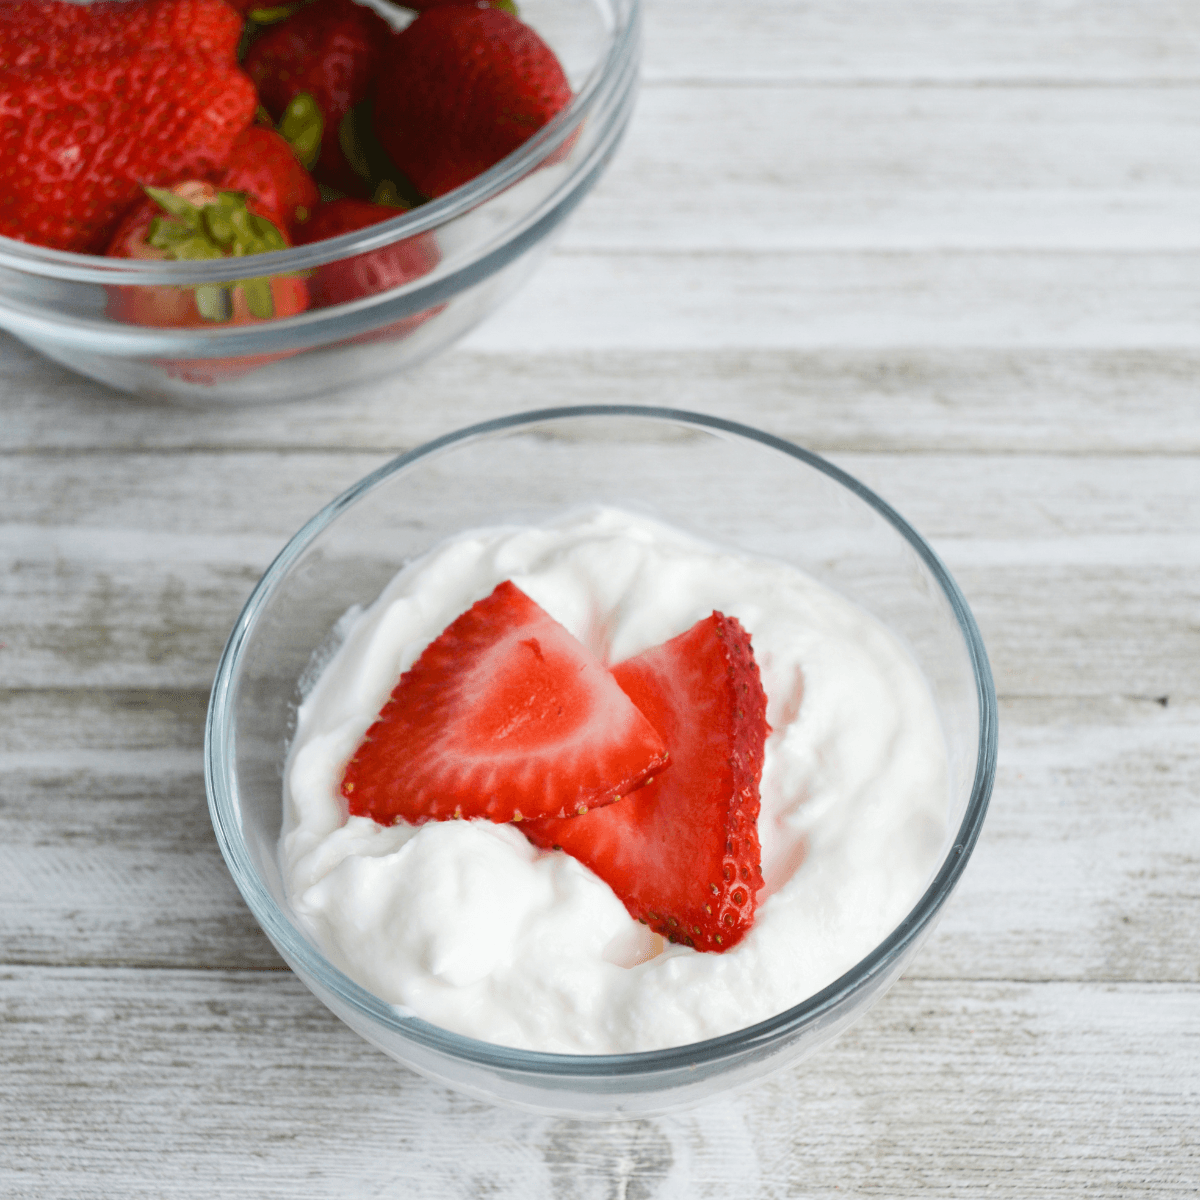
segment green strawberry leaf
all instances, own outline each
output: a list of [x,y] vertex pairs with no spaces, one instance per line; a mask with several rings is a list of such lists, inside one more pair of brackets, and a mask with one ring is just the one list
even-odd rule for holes
[[308,92],[300,92],[291,100],[280,121],[277,130],[289,144],[299,161],[307,170],[311,170],[319,157],[324,125],[323,115],[314,98]]

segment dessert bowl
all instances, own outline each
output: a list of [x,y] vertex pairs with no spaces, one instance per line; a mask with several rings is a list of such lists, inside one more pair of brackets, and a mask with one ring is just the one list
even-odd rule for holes
[[[767,434],[712,417],[650,407],[579,407],[516,415],[456,432],[393,460],[335,500],[294,536],[260,581],[233,630],[214,681],[206,734],[206,780],[213,823],[228,866],[254,915],[290,967],[337,1016],[391,1057],[438,1081],[476,1096],[548,1113],[615,1117],[670,1111],[795,1063],[834,1037],[884,993],[916,952],[963,872],[986,813],[996,762],[996,705],[988,662],[975,623],[957,586],[923,539],[881,499],[822,458]],[[867,612],[899,639],[925,678],[946,745],[948,787],[946,832],[922,895],[881,942],[829,985],[771,1017],[728,1034],[666,1049],[620,1054],[568,1054],[514,1049],[450,1032],[380,999],[348,977],[322,952],[288,905],[277,852],[283,819],[282,772],[299,704],[326,660],[340,620],[352,606],[371,604],[399,568],[461,531],[500,524],[541,525],[572,509],[598,504],[631,509],[738,552],[796,567]]]
[[[380,378],[410,367],[445,348],[484,318],[528,278],[547,252],[558,229],[603,173],[628,123],[636,96],[641,29],[641,0],[526,0],[520,13],[559,56],[575,95],[567,109],[501,162],[463,186],[392,219],[339,237],[271,253],[205,262],[157,262],[61,252],[0,237],[0,326],[50,358],[124,392],[196,402],[234,404],[304,398]],[[327,302],[312,287],[306,312],[269,321],[190,328],[161,328],[130,323],[124,317],[142,307],[137,298],[165,285],[188,288],[266,278],[274,285],[337,270],[341,263],[359,279],[377,276],[380,290],[346,302]],[[380,268],[390,252],[429,265],[424,274],[396,287],[394,271]]]

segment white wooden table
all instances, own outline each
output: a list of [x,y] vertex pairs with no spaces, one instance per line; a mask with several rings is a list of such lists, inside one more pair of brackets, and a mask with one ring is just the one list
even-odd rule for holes
[[[230,413],[190,411],[129,400],[50,365],[0,334],[0,1195],[26,1197],[648,1197],[1196,1195],[1200,1167],[1200,4],[1179,0],[649,0],[645,85],[634,127],[615,165],[529,288],[459,347],[402,382],[316,402]],[[665,403],[748,421],[824,453],[880,491],[932,539],[967,592],[991,651],[1003,715],[1001,764],[990,819],[961,890],[913,971],[831,1051],[750,1093],[680,1116],[607,1127],[519,1115],[457,1097],[393,1065],[340,1025],[282,967],[229,881],[207,822],[200,753],[207,690],[226,634],[259,572],[307,515],[386,457],[466,422],[546,404],[607,401]]]

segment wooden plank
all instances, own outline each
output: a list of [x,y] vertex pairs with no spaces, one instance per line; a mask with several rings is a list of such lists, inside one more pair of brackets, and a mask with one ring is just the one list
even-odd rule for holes
[[[12,456],[3,462],[8,524],[0,533],[0,559],[7,571],[0,686],[203,687],[209,684],[224,640],[253,584],[289,535],[334,494],[382,460],[365,454],[195,454],[93,455],[83,464],[48,456]],[[933,543],[959,578],[985,633],[1001,694],[1196,697],[1200,646],[1194,617],[1200,597],[1197,531],[1200,514],[1200,475],[1191,457],[846,455],[837,460],[893,502]]]
[[0,1185],[10,1195],[141,1196],[406,1197],[716,1197],[973,1194],[1000,1196],[1193,1195],[1200,1159],[1195,1120],[1200,1094],[1200,991],[1136,985],[901,983],[833,1048],[738,1097],[719,1097],[693,1112],[610,1125],[531,1116],[460,1098],[395,1066],[343,1027],[289,975],[16,969],[0,973],[8,1065],[0,1084],[6,1103],[6,1153],[0,1161]]
[[[911,973],[921,978],[1200,982],[1194,932],[1200,925],[1200,810],[1191,802],[1200,787],[1195,741],[1200,705],[1109,699],[1087,701],[1032,699],[1003,704],[1001,766],[990,815],[966,879]],[[206,692],[80,691],[0,693],[0,952],[7,963],[175,967],[277,967],[280,962],[256,926],[226,873],[210,829],[204,795],[201,753]]]
[[[42,557],[86,562],[107,557],[118,564],[200,562],[231,568],[245,567],[270,554],[322,505],[387,459],[380,452],[250,452],[242,453],[94,453],[81,459],[29,453],[2,460],[6,527],[0,545],[7,560],[30,564]],[[1189,539],[1200,527],[1200,478],[1191,455],[920,454],[836,453],[830,459],[882,494],[931,538],[968,540],[985,547],[1011,542],[1061,541],[1054,562],[1071,564],[1071,546],[1084,547],[1080,561],[1103,564],[1190,561],[1139,552],[1140,541],[1150,536]],[[510,454],[535,461],[543,457],[537,443],[514,440]],[[650,444],[630,448],[629,457],[657,461],[662,451]],[[1105,538],[1102,556],[1088,556],[1085,549]],[[689,463],[681,459],[671,463],[685,480]],[[976,558],[985,562],[994,552],[982,548]],[[547,474],[547,491],[561,483]],[[1032,551],[1025,561],[1041,562]]]
[[1200,706],[1114,698],[1083,703],[1069,700],[1012,700],[1001,705],[1001,766],[983,835],[960,890],[952,897],[932,943],[910,973],[924,977],[1187,981],[1200,984],[1200,957],[1196,953],[1195,930],[1200,927],[1200,812],[1193,800],[1200,789],[1200,758],[1195,751]]
[[79,377],[0,333],[0,454],[45,451],[277,450],[332,449],[398,453],[453,429],[520,410],[575,404],[653,404],[713,413],[753,424],[820,452],[852,451],[1182,455],[1200,453],[1200,405],[1194,404],[1200,350],[882,349],[661,352],[616,351],[528,354],[451,352],[403,378],[309,402],[206,411],[122,397]]
[[1200,253],[932,252],[601,255],[563,252],[551,257],[530,285],[460,343],[466,349],[503,354],[617,350],[689,351],[947,348],[1200,349]]
[[281,968],[282,963],[258,927],[229,876],[214,840],[205,797],[202,750],[207,691],[124,691],[0,692],[0,717],[5,727],[0,747],[0,941],[4,961],[52,964],[68,960],[104,965]]
[[841,82],[858,86],[878,80],[919,80],[928,82],[1061,80],[1086,81],[1196,80],[1200,51],[1200,22],[1189,0],[1146,0],[1133,6],[1117,0],[1070,0],[1049,4],[1033,0],[924,0],[917,4],[897,5],[886,0],[812,0],[801,5],[792,0],[761,0],[733,7],[719,0],[649,0],[646,10],[645,78],[652,87],[656,82],[782,79]]
[[1200,237],[1200,88],[1032,87],[792,87],[764,84],[734,88],[651,87],[641,98],[629,135],[608,173],[563,234],[561,245],[571,251],[672,252],[842,250],[990,250],[1109,251],[1198,249]]

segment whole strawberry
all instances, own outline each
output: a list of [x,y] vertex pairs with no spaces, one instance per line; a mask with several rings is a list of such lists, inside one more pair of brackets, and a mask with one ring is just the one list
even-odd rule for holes
[[481,0],[475,4],[454,4],[428,9],[389,43],[377,82],[374,115],[376,133],[384,148],[423,194],[439,197],[484,172],[519,147],[571,101],[571,89],[554,53],[529,26]]
[[316,0],[267,30],[251,44],[243,64],[259,91],[262,104],[276,121],[299,93],[308,93],[315,102],[323,120],[321,150],[314,172],[321,180],[344,191],[357,190],[363,185],[346,160],[339,141],[339,126],[351,109],[365,99],[379,67],[383,48],[393,35],[390,27],[377,13],[351,0]]
[[110,53],[66,66],[0,70],[0,235],[68,251],[101,253],[124,212],[138,199],[142,183],[158,184],[211,175],[224,167],[238,133],[252,120],[256,102],[253,86],[233,62],[205,56],[152,50]]
[[62,67],[117,53],[168,51],[216,57],[232,64],[244,21],[224,0],[103,0],[87,5],[49,0],[7,0],[0,4],[0,68]]
[[[313,307],[328,307],[383,293],[427,274],[437,266],[440,256],[436,241],[431,234],[424,233],[363,254],[341,259],[316,268],[308,284]],[[395,217],[404,210],[395,206],[345,198],[323,203],[297,234],[299,244],[309,244],[356,231]],[[392,340],[404,336],[439,312],[440,305],[352,339],[356,343]]]
[[[317,269],[311,282],[313,301],[319,306],[334,305],[385,292],[426,274],[438,264],[439,256],[436,242],[429,234],[422,234],[367,253],[328,264]],[[297,235],[298,243],[305,244],[321,241],[364,228],[398,216],[404,209],[348,198],[323,203]]]
[[[228,257],[240,257],[284,249],[291,243],[285,233],[241,194],[219,190],[207,182],[192,180],[165,189],[147,188],[147,197],[124,218],[106,251],[109,256],[154,261],[197,262]],[[306,281],[294,275],[278,275],[226,284],[214,283],[195,286],[111,286],[108,316],[129,324],[174,328],[245,325],[299,314],[309,306]],[[174,376],[205,384],[235,378],[286,355],[276,353],[158,364]]]
[[235,139],[227,165],[216,184],[220,189],[244,193],[254,201],[258,209],[291,236],[302,222],[306,221],[319,204],[320,194],[310,175],[297,159],[292,147],[278,132],[262,126],[249,126]]

